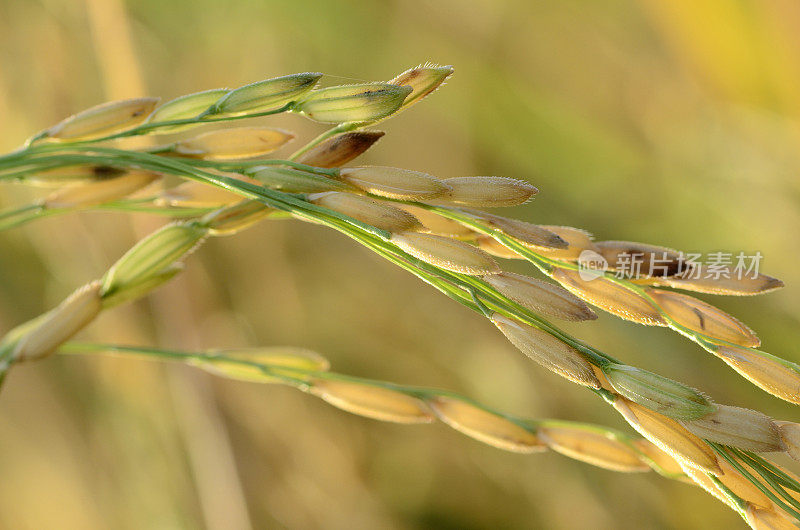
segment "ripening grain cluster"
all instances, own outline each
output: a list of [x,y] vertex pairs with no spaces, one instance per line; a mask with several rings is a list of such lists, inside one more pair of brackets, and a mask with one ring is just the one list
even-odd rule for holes
[[[387,81],[328,87],[322,74],[310,72],[271,78],[234,89],[207,90],[162,103],[154,97],[108,103],[80,112],[31,137],[21,149],[0,157],[0,182],[50,188],[42,199],[0,214],[0,231],[44,218],[95,209],[148,212],[173,219],[140,241],[109,267],[105,275],[79,288],[54,309],[9,331],[0,339],[0,370],[4,376],[17,363],[43,359],[55,353],[114,351],[189,363],[222,377],[291,386],[349,412],[377,420],[401,423],[443,423],[475,439],[507,451],[530,453],[552,450],[585,463],[621,472],[656,471],[664,477],[696,484],[737,512],[752,528],[792,528],[800,521],[800,479],[763,456],[778,452],[800,459],[800,424],[773,418],[754,410],[717,402],[704,392],[608,355],[561,330],[550,321],[591,322],[600,310],[639,325],[668,327],[717,357],[763,391],[792,404],[800,404],[800,366],[758,349],[762,341],[745,323],[687,292],[735,296],[763,294],[783,286],[780,280],[760,273],[744,277],[703,274],[707,264],[686,262],[680,251],[656,245],[616,240],[598,241],[583,228],[540,224],[503,215],[501,208],[526,204],[540,191],[533,185],[511,175],[433,175],[410,168],[358,164],[357,159],[385,135],[372,127],[430,95],[452,74],[452,68],[424,64]],[[511,417],[458,394],[336,374],[321,355],[301,349],[262,348],[194,353],[68,342],[102,312],[144,296],[182,272],[184,260],[210,237],[229,237],[259,222],[293,220],[318,224],[339,232],[414,275],[468,309],[478,312],[515,348],[539,366],[603,399],[631,426],[630,434],[588,423]],[[293,132],[266,126],[239,126],[195,133],[194,127],[292,112],[332,127],[285,158],[268,157],[297,139]],[[534,276],[507,271],[508,260],[525,260]],[[125,140],[145,134],[157,141],[144,148],[132,148]],[[607,267],[595,269],[586,256],[600,256]],[[643,266],[633,275],[624,269],[633,260]]]

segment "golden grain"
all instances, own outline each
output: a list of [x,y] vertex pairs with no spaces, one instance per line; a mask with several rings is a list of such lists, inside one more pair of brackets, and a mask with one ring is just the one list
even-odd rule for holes
[[450,188],[442,197],[435,199],[436,204],[451,204],[480,207],[500,207],[520,205],[530,200],[538,191],[535,187],[524,181],[506,177],[478,176],[480,177],[459,177],[443,179],[443,183],[447,184]]
[[577,271],[555,268],[551,276],[568,290],[587,302],[624,319],[647,325],[665,326],[666,324],[655,307],[648,301],[636,293],[603,277],[588,280],[583,280]]
[[800,373],[789,366],[783,361],[762,352],[757,352],[743,348],[728,346],[721,346],[713,353],[724,361],[741,375],[762,389],[780,398],[793,403],[800,404]]
[[181,155],[213,160],[242,159],[256,157],[268,154],[278,149],[293,139],[295,134],[280,129],[261,127],[238,127],[207,132],[194,137],[176,142],[173,148],[173,152]]
[[235,233],[248,227],[277,211],[256,200],[246,200],[234,204],[228,207],[214,211],[203,217],[201,221],[209,230],[209,234],[214,235],[227,235]]
[[558,236],[569,245],[565,248],[537,248],[537,252],[549,258],[567,261],[573,261],[578,259],[581,253],[585,250],[597,251],[593,243],[593,237],[589,232],[582,229],[567,226],[547,225],[538,225],[542,228]]
[[380,229],[392,232],[417,231],[423,227],[414,216],[405,211],[367,197],[341,192],[329,192],[310,196],[308,200],[313,203],[335,211]]
[[800,424],[792,422],[782,421],[775,421],[780,437],[786,448],[787,453],[793,458],[800,461]]
[[87,164],[61,167],[43,170],[40,170],[33,174],[24,178],[24,183],[42,187],[61,187],[69,185],[81,184],[114,178],[123,175],[126,171],[123,169],[107,166]]
[[658,467],[661,472],[668,475],[678,475],[683,474],[683,470],[677,460],[646,439],[633,440],[634,446]]
[[685,462],[698,469],[716,474],[721,471],[717,462],[717,458],[709,445],[686,429],[677,421],[660,414],[621,397],[617,397],[613,404],[616,409],[634,429],[661,449],[680,462]]
[[13,355],[14,360],[22,361],[36,359],[52,354],[59,346],[81,330],[99,314],[102,309],[101,284],[96,281],[79,289],[67,298],[58,306],[43,316],[35,327],[27,331],[18,342]]
[[729,463],[724,459],[719,459],[719,464],[722,471],[717,477],[720,481],[736,495],[747,502],[753,503],[763,508],[769,508],[773,506],[773,503],[766,494],[739,472]]
[[524,257],[513,250],[510,249],[492,237],[490,236],[480,236],[475,239],[476,246],[482,250],[494,256],[506,259],[511,259],[524,260]]
[[607,260],[610,269],[624,271],[626,275],[636,277],[641,275],[663,277],[678,274],[689,269],[683,254],[673,249],[659,246],[627,241],[600,241],[594,243],[597,252]]
[[800,526],[800,522],[785,513],[774,508],[768,509],[762,509],[754,505],[750,505],[746,511],[746,520],[753,530],[796,530]]
[[[156,200],[156,204],[162,204],[176,207],[199,208],[206,208],[221,207],[241,201],[241,196],[230,191],[204,183],[192,181],[187,181],[161,192]],[[247,179],[249,182],[258,184],[258,182],[251,179]]]
[[418,219],[422,224],[426,232],[431,234],[465,240],[477,238],[478,234],[468,227],[459,222],[445,217],[432,211],[417,206],[406,204],[399,204],[398,207],[408,212]]
[[743,346],[756,347],[761,343],[758,337],[745,325],[733,317],[713,306],[702,301],[681,293],[654,289],[646,289],[647,293],[667,315],[679,324],[704,335]]
[[763,294],[783,287],[784,283],[780,280],[760,273],[754,275],[750,273],[746,274],[741,274],[733,268],[715,267],[714,271],[710,271],[704,266],[699,264],[687,272],[675,277],[659,279],[657,284],[691,291],[710,294],[748,296]]
[[487,254],[472,245],[459,241],[434,235],[409,232],[393,233],[390,240],[405,252],[425,262],[449,271],[472,275],[484,275],[498,273],[500,269],[496,262]]
[[540,226],[515,219],[507,218],[487,213],[471,210],[470,212],[473,216],[482,221],[491,228],[496,229],[526,245],[536,247],[537,251],[541,248],[567,248],[568,243],[554,233]]
[[341,170],[340,175],[343,180],[371,194],[394,199],[407,200],[422,200],[440,196],[450,190],[447,185],[425,173],[398,168],[378,166],[364,166],[366,167],[345,168]]
[[544,331],[495,313],[491,316],[492,321],[511,343],[526,355],[546,368],[576,383],[593,388],[600,388],[600,383],[595,376],[591,365],[579,351],[550,334]]
[[126,197],[143,189],[161,178],[161,174],[140,170],[130,170],[123,174],[109,179],[91,182],[63,188],[56,191],[46,197],[43,203],[46,208],[84,208],[109,202]]
[[439,396],[427,402],[439,419],[454,429],[482,442],[504,450],[522,453],[538,452],[546,449],[546,445],[541,442],[532,432],[504,417],[460,400],[443,396]]
[[589,429],[570,426],[548,426],[537,428],[537,436],[552,449],[567,456],[596,466],[615,471],[624,472],[638,472],[649,471],[650,467],[640,459],[638,453],[628,445],[611,437],[606,434]]
[[580,321],[597,319],[596,315],[583,301],[560,286],[533,278],[508,272],[503,272],[489,276],[483,279],[502,294],[532,311],[557,318],[573,321]]
[[315,379],[309,382],[309,392],[317,396],[340,409],[359,415],[379,420],[400,423],[429,423],[434,419],[428,407],[422,400],[398,391],[357,382],[329,379]]
[[415,68],[410,69],[400,74],[387,83],[400,86],[407,86],[412,89],[411,93],[407,96],[403,103],[402,108],[406,108],[421,100],[434,91],[444,83],[445,79],[451,75],[454,70],[452,66],[440,66],[432,64],[425,64]]
[[54,140],[64,141],[87,140],[102,137],[133,128],[146,120],[157,104],[160,98],[137,98],[102,104],[83,111],[67,118],[58,124],[47,130],[47,137]]
[[685,463],[681,463],[681,466],[684,472],[691,480],[695,484],[699,486],[704,490],[734,510],[738,509],[737,505],[728,497],[718,485],[706,472],[697,469]]
[[687,429],[698,436],[721,444],[728,445],[755,452],[785,451],[786,448],[772,419],[760,412],[742,408],[724,405],[717,405],[717,409],[701,418],[689,421],[680,421]]

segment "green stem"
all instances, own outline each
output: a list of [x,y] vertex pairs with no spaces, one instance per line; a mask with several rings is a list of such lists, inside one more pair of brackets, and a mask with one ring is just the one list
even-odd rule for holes
[[[768,485],[772,488],[796,510],[800,510],[800,502],[787,494],[781,485],[775,479],[770,471],[762,468],[762,466],[748,458],[748,455],[743,451],[737,448],[731,447],[727,449],[739,458],[746,461],[764,480]],[[795,511],[799,521],[800,519],[800,512]],[[750,479],[751,475],[747,474],[746,478]]]
[[[277,364],[271,365],[267,362],[258,362],[236,357],[226,356],[224,352],[186,352],[147,347],[72,342],[63,344],[59,349],[60,354],[81,354],[104,353],[143,356],[161,360],[192,363],[196,361],[209,364],[223,363],[255,368],[280,383],[289,385],[304,391],[313,385],[313,379],[322,379],[343,381],[389,389],[429,402],[441,397],[458,400],[510,421],[536,436],[539,428],[556,427],[578,429],[599,434],[625,444],[641,456],[646,456],[636,448],[633,438],[617,430],[597,425],[563,420],[523,418],[503,413],[461,394],[441,389],[411,386],[363,378],[332,372],[284,366]],[[677,478],[683,475],[664,473],[656,464],[644,459],[655,471],[669,478]],[[288,374],[296,374],[295,378]]]
[[753,467],[759,467],[770,473],[775,479],[781,485],[794,491],[800,493],[800,483],[796,480],[756,453],[741,451],[741,456],[747,463]]
[[[222,170],[233,171],[241,171],[255,166],[272,165],[276,165],[285,166],[300,170],[335,178],[339,176],[339,168],[321,168],[288,160],[274,159],[265,159],[242,161],[227,162],[199,159],[188,157],[180,157],[181,161],[189,165],[204,167],[211,167]],[[146,152],[153,154],[150,150]]]
[[[314,222],[320,222],[346,234],[364,244],[364,230],[384,241],[388,240],[390,234],[348,217],[280,192],[276,192],[235,179],[208,173],[176,159],[168,159],[147,153],[132,152],[110,148],[99,148],[98,151],[120,162],[136,164],[158,171],[170,172],[221,187],[247,197],[264,201],[269,205]],[[470,290],[477,289],[494,300],[495,307],[504,309],[523,321],[541,329],[581,351],[594,364],[602,368],[613,358],[580,342],[516,303],[500,295],[484,282],[470,276],[443,271],[403,253],[401,260],[415,260],[417,269],[428,270],[429,274],[417,275],[427,283],[472,309],[480,312],[480,308],[471,300]],[[457,220],[463,219],[473,226],[502,239],[504,243],[525,250],[519,243],[499,232],[486,228],[475,221],[453,212],[452,217]],[[380,246],[382,256],[387,257],[396,247],[392,245],[375,245],[373,240],[369,247],[376,251]],[[438,280],[432,280],[437,276],[458,285],[463,289],[452,289]],[[95,148],[77,147],[80,151],[90,151]],[[347,224],[331,222],[331,216]],[[437,212],[439,207],[423,205]],[[350,226],[362,230],[352,230]]]
[[[760,490],[771,500],[777,504],[781,509],[792,515],[800,520],[800,513],[793,507],[788,505],[763,484],[759,481],[750,473],[733,457],[728,454],[728,449],[736,455],[736,448],[728,448],[720,444],[708,441],[709,444],[715,452],[723,458],[737,471]],[[791,504],[800,507],[800,504],[787,496],[792,501]],[[755,468],[763,478],[765,476],[759,472],[758,468]]]
[[50,215],[41,203],[34,203],[16,209],[0,213],[0,231],[2,231],[23,225],[34,220]]

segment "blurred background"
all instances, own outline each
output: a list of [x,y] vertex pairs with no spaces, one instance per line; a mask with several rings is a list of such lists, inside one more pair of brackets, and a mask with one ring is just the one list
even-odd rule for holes
[[[796,361],[800,300],[798,232],[800,225],[800,4],[792,0],[639,0],[542,2],[526,0],[286,1],[268,0],[0,0],[0,151],[10,151],[35,132],[100,101],[143,95],[176,96],[306,70],[325,72],[327,85],[389,78],[426,60],[456,66],[448,86],[379,128],[388,133],[360,162],[417,169],[441,176],[496,174],[528,179],[542,190],[534,202],[512,212],[529,221],[585,227],[599,238],[657,243],[692,252],[763,252],[762,271],[785,280],[787,288],[757,299],[706,298],[758,329],[766,350]],[[117,358],[63,357],[14,369],[0,397],[0,529],[483,528],[717,528],[742,524],[735,514],[697,488],[648,474],[628,475],[594,468],[553,453],[522,456],[487,447],[441,425],[399,426],[356,417],[288,388],[221,380],[186,367]],[[591,395],[525,360],[489,323],[335,232],[294,221],[266,221],[234,237],[212,239],[188,260],[186,273],[145,300],[104,314],[81,339],[182,349],[274,345],[302,345],[327,355],[338,372],[460,391],[508,413],[595,422],[630,430],[613,411]],[[0,235],[0,330],[4,331],[52,307],[74,288],[98,276],[136,240],[167,221],[140,214],[98,213],[51,218]],[[719,402],[745,406],[797,421],[797,411],[746,383],[719,361],[669,330],[644,328],[602,314],[599,320],[568,329],[619,358],[704,389]],[[298,115],[266,120],[308,139],[324,129]],[[0,207],[21,204],[32,192],[18,185],[0,189]],[[522,262],[511,268],[531,273]]]

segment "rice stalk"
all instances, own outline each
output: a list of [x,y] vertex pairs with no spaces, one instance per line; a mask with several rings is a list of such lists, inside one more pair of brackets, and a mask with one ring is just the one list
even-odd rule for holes
[[[757,385],[788,401],[796,401],[800,370],[797,365],[755,350],[757,340],[747,327],[712,306],[686,296],[651,288],[665,283],[712,291],[713,287],[682,282],[685,269],[672,254],[665,275],[629,278],[612,275],[624,257],[640,256],[651,261],[664,248],[626,242],[595,242],[581,229],[541,225],[462,208],[466,206],[500,207],[527,201],[536,189],[527,183],[493,177],[454,177],[441,179],[409,169],[368,166],[338,169],[375,143],[376,135],[363,135],[360,130],[416,102],[442,84],[451,69],[422,66],[399,76],[400,82],[314,89],[319,74],[299,74],[268,80],[230,91],[203,93],[170,102],[148,118],[133,112],[133,102],[94,108],[31,138],[22,149],[0,158],[0,181],[53,180],[57,171],[76,166],[179,176],[193,185],[136,204],[153,212],[201,206],[213,209],[194,220],[168,225],[137,244],[101,280],[80,291],[94,293],[86,305],[73,296],[53,311],[12,330],[0,341],[0,365],[5,372],[14,362],[47,356],[92,320],[102,310],[146,294],[179,273],[182,260],[208,236],[232,234],[266,217],[295,218],[333,228],[400,266],[463,305],[486,316],[525,354],[553,371],[588,388],[616,408],[631,425],[681,465],[688,468],[744,517],[765,502],[723,469],[722,457],[748,482],[770,492],[775,509],[794,518],[791,494],[769,490],[772,481],[797,482],[757,456],[756,451],[792,451],[792,438],[765,415],[714,403],[697,391],[662,376],[624,364],[553,326],[541,314],[569,316],[592,315],[581,299],[633,322],[669,327],[717,355]],[[295,367],[283,366],[267,373],[349,411],[377,418],[407,422],[428,421],[435,415],[463,433],[520,453],[537,450],[544,443],[517,421],[448,395],[430,398],[389,385],[361,385],[352,378],[330,378],[320,371],[312,376]],[[249,153],[266,154],[264,144],[255,149],[237,132],[218,132],[140,152],[103,146],[101,142],[143,134],[154,135],[209,122],[237,120],[292,111],[335,125],[285,160],[238,160]],[[110,196],[91,199],[83,187],[107,184],[126,175],[98,181],[91,173],[87,183],[71,186],[68,177],[57,193],[78,198],[46,205],[29,205],[0,216],[10,220],[6,228],[66,209],[77,211],[135,204],[127,188]],[[592,436],[550,430],[550,440],[559,450],[612,466],[624,467],[625,449]],[[491,248],[492,253],[525,259],[573,293],[507,273],[484,251]],[[722,281],[716,293],[756,294],[779,286],[764,276],[737,288]],[[583,251],[597,252],[609,259],[611,271],[591,270],[592,278],[584,278]],[[734,453],[755,467],[759,478],[727,459]],[[215,204],[214,193],[198,201],[200,186],[224,191]],[[237,363],[233,355],[218,364],[233,372]],[[236,141],[211,144],[229,134]],[[658,460],[644,455],[649,466]],[[61,141],[44,141],[57,134]]]
[[629,436],[603,426],[557,420],[520,418],[503,414],[456,393],[353,377],[331,372],[327,361],[315,352],[298,348],[284,347],[221,350],[193,353],[148,348],[96,344],[66,343],[60,352],[68,354],[106,353],[181,362],[200,368],[218,376],[245,382],[287,385],[322,399],[335,407],[367,418],[397,423],[429,423],[437,418],[450,427],[474,439],[503,450],[519,453],[538,453],[549,449],[588,464],[619,472],[644,472],[653,470],[665,477],[683,481],[693,481],[735,509],[755,508],[771,512],[772,516],[791,517],[779,510],[773,499],[783,503],[771,487],[786,491],[771,478],[756,485],[745,477],[752,476],[748,470],[770,477],[783,474],[783,483],[800,491],[796,477],[781,472],[775,465],[763,465],[746,452],[732,456],[721,446],[713,446],[725,454],[714,474],[708,474],[681,458],[677,461],[648,440]]

